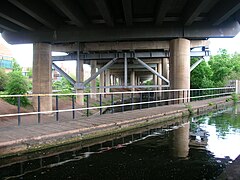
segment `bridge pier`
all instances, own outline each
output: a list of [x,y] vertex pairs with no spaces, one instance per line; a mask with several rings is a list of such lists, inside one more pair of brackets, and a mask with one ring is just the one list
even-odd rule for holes
[[[162,61],[162,75],[169,80],[169,58],[163,58]],[[167,84],[164,80],[162,83],[163,85],[167,85]]]
[[[96,69],[97,61],[96,60],[92,60],[90,61],[91,69],[91,76],[95,74],[96,73]],[[96,79],[93,79],[91,82],[91,86],[92,88],[90,90],[91,93],[96,93],[97,92],[96,85]],[[96,94],[92,94],[90,97],[93,99],[96,99]]]
[[[157,62],[157,71],[159,74],[164,76],[165,77],[167,77],[162,74],[162,61],[160,60],[158,64]],[[161,87],[160,87],[162,84],[162,80],[163,79],[157,78],[157,85],[159,86],[158,89],[159,90],[161,90]]]
[[104,93],[105,89],[103,87],[105,86],[104,79],[104,73],[103,71],[100,75],[100,85],[101,89],[100,87],[99,92]]
[[[46,43],[34,43],[33,46],[33,94],[52,94],[52,68],[51,49],[51,45]],[[52,96],[46,96],[40,98],[40,110],[43,111],[52,111]],[[38,107],[38,99],[37,97],[33,97],[33,106],[36,110]]]
[[[83,60],[80,60],[78,55],[76,70],[76,82],[75,87],[76,93],[80,93],[80,94],[84,92],[82,85],[84,78],[83,62]],[[82,95],[77,95],[76,98],[76,103],[82,106],[83,104],[84,106],[84,96]]]
[[[169,41],[171,42],[170,43],[170,88],[173,89],[190,89],[190,41],[186,39],[180,38]],[[189,96],[189,93],[186,91],[182,92],[182,90],[179,94],[177,92],[173,94],[173,98],[177,98],[178,94],[179,98],[185,98]],[[178,102],[186,102],[186,100],[181,100]],[[187,100],[188,102],[188,97]]]
[[[134,69],[132,69],[131,74],[131,86],[135,86],[136,78],[136,77]],[[132,88],[132,91],[135,91],[135,88]]]

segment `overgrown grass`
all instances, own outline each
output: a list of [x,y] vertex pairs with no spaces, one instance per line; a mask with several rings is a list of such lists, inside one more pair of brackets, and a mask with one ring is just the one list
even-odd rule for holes
[[194,115],[194,111],[192,106],[189,104],[185,104],[185,107],[188,109],[189,113],[190,116]]
[[235,104],[239,101],[239,97],[238,94],[234,93],[230,96],[232,96],[232,99]]

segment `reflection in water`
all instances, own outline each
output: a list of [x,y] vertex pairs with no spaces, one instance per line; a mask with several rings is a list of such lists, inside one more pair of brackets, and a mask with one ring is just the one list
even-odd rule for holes
[[173,144],[173,155],[174,157],[185,158],[188,156],[189,148],[189,130],[190,124],[189,122],[182,125],[182,126],[174,130],[172,134],[173,136],[172,140]]
[[150,128],[137,130],[131,134],[120,134],[117,138],[101,140],[101,143],[88,146],[81,144],[70,145],[59,151],[44,152],[40,155],[34,154],[27,155],[26,157],[15,157],[11,159],[2,159],[0,162],[0,179],[19,179],[17,178],[31,179],[127,179],[215,179],[223,170],[240,152],[240,117],[234,114],[235,110],[232,109],[227,112],[194,118],[189,122],[181,124],[180,121],[166,125],[160,125]]

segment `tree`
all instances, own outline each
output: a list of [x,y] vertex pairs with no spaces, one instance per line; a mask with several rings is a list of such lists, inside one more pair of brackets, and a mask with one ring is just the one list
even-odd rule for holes
[[[213,73],[210,67],[206,61],[202,61],[191,73],[191,88],[194,89],[207,88],[212,87],[214,86],[214,82],[211,79]],[[199,59],[195,58],[192,58],[191,60],[191,64],[193,64]]]
[[15,59],[13,59],[13,71],[22,71],[22,69]]
[[225,85],[228,78],[232,71],[233,67],[233,65],[231,61],[231,56],[228,54],[226,49],[220,49],[218,53],[218,55],[212,56],[210,59],[209,64],[211,68],[213,73],[212,80],[213,82],[214,80],[215,87],[220,87]]
[[[23,76],[21,71],[14,71],[8,74],[9,78],[6,88],[7,94],[12,95],[20,95],[27,94],[27,92],[29,89],[29,84],[26,78],[26,77]],[[10,97],[12,98],[6,98],[7,102],[11,103],[9,104],[17,105],[18,101],[19,100],[15,97]],[[20,100],[22,106],[25,106],[29,104],[27,97],[21,97]]]
[[0,69],[0,91],[1,91],[5,90],[8,79],[8,77],[4,70],[1,68]]
[[72,86],[68,80],[66,78],[62,77],[60,81],[55,81],[53,84],[53,89],[56,90],[60,90],[62,94],[63,93],[71,93],[72,91]]
[[212,81],[214,81],[215,85],[215,87],[225,86],[228,82],[229,80],[234,79],[239,79],[240,71],[240,55],[236,53],[233,55],[229,55],[225,49],[220,49],[218,53],[218,55],[212,56],[209,62],[209,64],[213,72]]

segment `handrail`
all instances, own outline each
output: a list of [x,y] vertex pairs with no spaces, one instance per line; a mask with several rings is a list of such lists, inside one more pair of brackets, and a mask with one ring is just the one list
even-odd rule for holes
[[87,95],[98,95],[103,94],[101,95],[122,94],[133,94],[146,93],[153,92],[151,93],[157,92],[161,93],[166,92],[170,92],[187,91],[197,91],[212,90],[229,89],[235,89],[235,87],[222,87],[218,88],[212,88],[194,89],[182,89],[164,90],[160,90],[142,91],[134,91],[116,92],[107,92],[89,93],[76,93],[58,94],[32,94],[14,95],[0,95],[0,98],[15,97],[35,97],[39,96],[43,97],[50,96],[70,96]]

